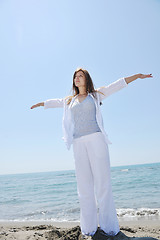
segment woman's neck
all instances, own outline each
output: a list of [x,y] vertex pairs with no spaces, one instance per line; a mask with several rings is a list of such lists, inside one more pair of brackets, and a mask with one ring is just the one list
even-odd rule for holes
[[80,88],[79,86],[79,95],[86,95],[87,93],[85,88],[84,87]]
[[86,96],[88,94],[86,93],[82,94],[80,93],[77,95],[82,96]]

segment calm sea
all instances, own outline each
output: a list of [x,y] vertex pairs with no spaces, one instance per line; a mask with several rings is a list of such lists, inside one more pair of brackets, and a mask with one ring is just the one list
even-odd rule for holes
[[[79,221],[79,203],[77,195],[75,171],[71,170],[72,171],[63,171],[25,174],[5,175],[0,175],[0,221],[44,221],[48,220],[51,221]],[[127,220],[132,219],[142,218],[160,219],[160,163],[153,163],[155,164],[134,165],[130,166],[112,167],[111,170],[113,195],[119,219]]]

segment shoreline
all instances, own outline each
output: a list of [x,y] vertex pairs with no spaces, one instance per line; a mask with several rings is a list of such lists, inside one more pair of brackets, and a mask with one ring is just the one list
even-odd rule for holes
[[[28,220],[23,221],[17,220],[7,220],[1,221],[0,219],[0,226],[16,226],[14,227],[20,226],[24,226],[45,225],[51,225],[55,227],[59,227],[66,228],[73,227],[79,225],[80,225],[80,221],[61,221],[43,220]],[[159,226],[160,228],[160,219],[153,218],[149,219],[143,218],[144,217],[137,219],[119,219],[119,225],[122,225],[127,226],[125,225],[134,226],[132,225],[139,226]]]

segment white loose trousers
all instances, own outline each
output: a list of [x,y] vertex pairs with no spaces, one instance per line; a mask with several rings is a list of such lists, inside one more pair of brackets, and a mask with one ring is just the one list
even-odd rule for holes
[[[80,205],[80,222],[81,230],[83,234],[90,234],[96,231],[99,223],[100,228],[108,234],[111,235],[116,235],[119,231],[119,226],[115,207],[113,199],[111,183],[110,164],[108,145],[105,141],[104,135],[100,132],[96,132],[91,134],[80,137],[73,140],[73,150],[75,162],[77,185],[78,194]],[[99,213],[97,213],[97,208],[99,208]]]

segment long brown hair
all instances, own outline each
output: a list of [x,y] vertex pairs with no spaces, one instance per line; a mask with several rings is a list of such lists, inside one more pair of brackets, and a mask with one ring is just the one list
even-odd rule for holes
[[[68,98],[67,105],[71,102],[72,98],[79,94],[79,88],[75,86],[75,84],[74,80],[76,76],[76,72],[77,74],[80,70],[81,71],[84,73],[86,82],[86,92],[88,93],[92,93],[95,98],[96,98],[96,96],[95,92],[97,92],[94,87],[94,85],[91,77],[88,71],[82,68],[77,68],[73,75],[73,82],[72,86],[73,96],[69,96]],[[102,104],[101,102],[100,105]]]

